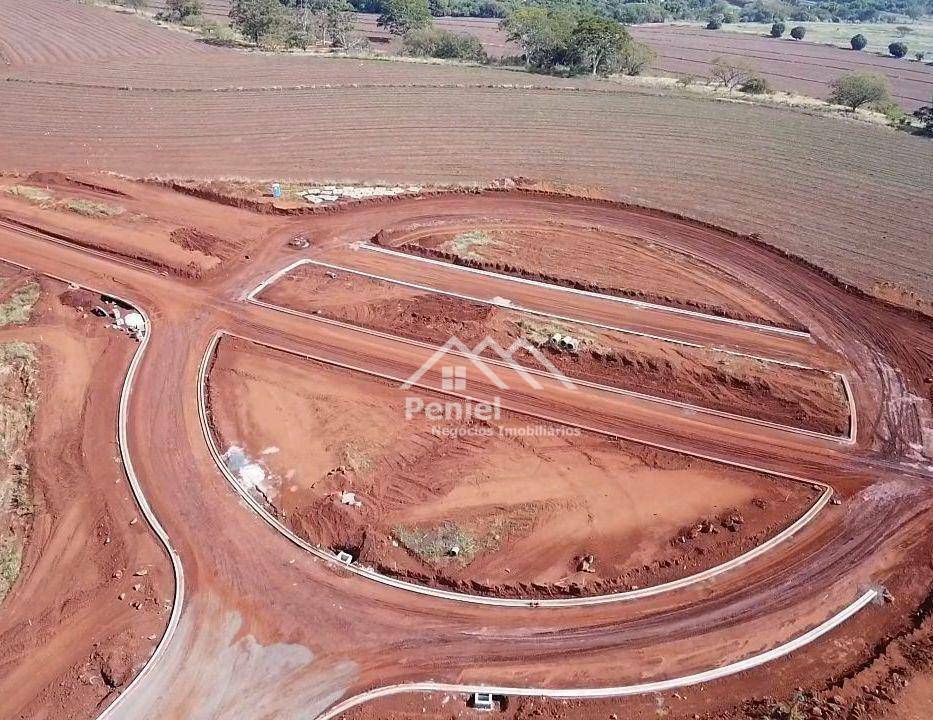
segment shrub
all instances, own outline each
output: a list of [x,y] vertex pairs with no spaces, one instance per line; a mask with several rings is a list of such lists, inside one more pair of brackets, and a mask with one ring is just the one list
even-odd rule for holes
[[232,28],[225,24],[220,23],[216,21],[208,21],[206,20],[201,23],[200,28],[205,37],[210,43],[218,45],[233,46],[237,44],[237,34]]
[[919,123],[923,134],[933,136],[933,99],[932,97],[929,105],[922,106],[913,112],[913,116]]
[[175,22],[183,22],[198,18],[202,15],[203,8],[201,0],[166,0],[164,11],[156,15],[160,19]]
[[786,25],[782,22],[775,22],[772,26],[770,32],[771,37],[776,38],[780,38],[784,33],[786,29]]
[[635,24],[658,23],[664,22],[665,18],[665,14],[663,8],[653,3],[647,2],[628,2],[621,5],[619,9],[613,13],[615,19],[626,24]]
[[481,62],[487,60],[487,55],[479,39],[472,35],[460,35],[434,26],[409,31],[404,37],[403,44],[405,54],[412,56],[467,60]]
[[897,103],[892,101],[876,107],[878,111],[885,115],[890,125],[897,127],[902,126],[908,123],[908,119],[907,115],[904,111]]
[[919,62],[923,62],[925,58],[925,52],[921,51],[916,51],[915,54],[915,59]]
[[766,94],[771,91],[765,78],[758,76],[752,76],[745,80],[738,88],[738,91],[749,94]]
[[851,46],[853,50],[859,51],[865,48],[868,44],[868,42],[864,35],[860,33],[852,37],[850,41]]
[[888,47],[890,55],[896,58],[901,58],[905,56],[908,52],[908,48],[906,44],[900,41],[896,41],[891,43]]
[[712,17],[706,25],[706,29],[711,30],[717,30],[721,29],[723,23],[721,18],[717,17]]
[[713,63],[711,69],[711,78],[719,83],[724,87],[730,90],[734,90],[742,85],[752,78],[757,76],[757,72],[753,66],[744,60],[731,60],[724,58],[718,57],[713,59]]
[[790,36],[796,40],[803,40],[806,34],[806,28],[802,26],[796,26],[790,30]]
[[884,76],[872,73],[853,73],[833,80],[830,84],[832,90],[829,100],[833,103],[846,106],[853,110],[866,105],[883,106],[890,101],[890,92],[888,82]]

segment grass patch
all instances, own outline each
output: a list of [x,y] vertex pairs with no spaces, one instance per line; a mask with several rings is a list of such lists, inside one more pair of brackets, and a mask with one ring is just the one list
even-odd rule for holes
[[373,465],[372,459],[368,454],[351,443],[346,443],[340,454],[342,465],[348,467],[358,474],[363,474],[372,469]]
[[450,252],[462,257],[477,260],[483,259],[480,254],[476,252],[477,249],[488,246],[497,246],[501,244],[485,232],[479,230],[475,230],[459,234],[452,239],[441,243],[440,249],[446,252]]
[[47,191],[32,186],[24,185],[13,185],[5,188],[4,193],[25,199],[35,204],[43,205],[49,203],[54,199],[54,195]]
[[16,450],[25,440],[35,415],[37,402],[37,362],[33,345],[22,342],[10,342],[0,344],[0,381],[3,392],[0,402],[0,461],[7,464],[14,462]]
[[120,215],[124,212],[124,208],[117,206],[113,206],[84,199],[72,198],[64,201],[63,206],[68,210],[87,217],[106,218],[112,217]]
[[[392,531],[397,540],[404,548],[429,564],[447,557],[463,564],[468,564],[482,548],[474,533],[454,523],[447,523],[434,528],[413,528],[397,527]],[[450,554],[453,547],[459,548],[459,554],[455,557]]]
[[550,344],[552,336],[556,334],[571,336],[585,344],[595,344],[598,339],[597,335],[581,328],[564,324],[557,322],[520,320],[516,323],[522,333],[524,338],[530,343],[536,346],[544,346]]
[[7,538],[1,538],[0,544],[4,546],[0,549],[0,603],[5,598],[19,574],[21,568],[23,551],[23,545],[15,540],[15,538],[10,538],[11,542],[7,545]]
[[0,305],[0,326],[25,324],[29,320],[32,310],[40,295],[40,285],[35,282],[30,282],[14,292],[8,301]]
[[0,462],[0,525],[6,530],[0,537],[0,602],[5,598],[21,570],[25,541],[31,526],[31,520],[35,511],[30,491],[29,468],[25,460],[25,449],[37,408],[38,389],[37,385],[38,367],[34,346],[21,342],[0,343]]

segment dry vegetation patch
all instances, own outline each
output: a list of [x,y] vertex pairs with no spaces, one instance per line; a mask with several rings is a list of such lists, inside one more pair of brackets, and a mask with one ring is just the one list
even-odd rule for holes
[[31,525],[34,511],[29,484],[29,468],[25,458],[26,446],[36,412],[38,367],[33,345],[21,342],[0,343],[0,519],[3,529],[0,535],[0,600],[5,598],[20,572],[23,550]]
[[40,288],[37,282],[29,282],[16,290],[6,302],[0,304],[0,326],[25,324],[29,320],[32,310],[40,295]]

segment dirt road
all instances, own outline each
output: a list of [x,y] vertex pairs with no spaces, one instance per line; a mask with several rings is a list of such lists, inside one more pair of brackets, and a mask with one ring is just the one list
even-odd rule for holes
[[[888,586],[895,602],[867,607],[826,638],[771,666],[707,685],[701,711],[725,711],[734,699],[790,692],[799,685],[815,687],[864,661],[876,643],[901,630],[929,590],[929,571],[915,559],[929,557],[930,495],[929,384],[933,337],[927,322],[849,293],[799,264],[739,239],[708,233],[704,252],[722,258],[721,267],[745,269],[750,284],[807,327],[819,347],[806,360],[843,357],[860,419],[856,444],[851,446],[726,418],[674,410],[658,403],[589,389],[572,391],[545,377],[540,390],[531,390],[506,368],[507,391],[477,380],[469,394],[482,398],[498,394],[508,409],[647,443],[828,482],[843,504],[826,508],[805,530],[761,557],[708,583],[630,602],[578,608],[486,607],[397,590],[347,573],[293,546],[246,508],[222,477],[201,436],[198,399],[198,365],[215,332],[223,331],[381,376],[404,379],[431,355],[427,349],[242,302],[249,290],[297,257],[284,241],[304,231],[318,240],[303,256],[331,251],[349,227],[356,241],[366,218],[380,212],[427,211],[424,200],[400,200],[380,209],[365,209],[358,228],[352,209],[312,218],[289,219],[197,283],[62,243],[0,228],[0,257],[95,287],[107,287],[146,309],[151,319],[149,344],[135,380],[128,410],[128,448],[145,495],[173,542],[185,571],[185,592],[175,633],[142,681],[121,699],[112,718],[315,717],[339,702],[376,687],[414,681],[573,689],[615,686],[687,675],[741,660],[802,635],[853,602],[869,587]],[[8,697],[12,682],[25,697],[29,678],[0,677],[0,695]],[[420,382],[440,391],[442,374],[431,369]],[[517,197],[510,210],[520,214],[523,200]]]

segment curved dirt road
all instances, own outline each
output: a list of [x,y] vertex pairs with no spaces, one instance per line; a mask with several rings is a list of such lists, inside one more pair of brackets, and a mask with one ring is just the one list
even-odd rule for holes
[[[792,540],[715,581],[632,602],[581,608],[490,608],[413,594],[354,577],[294,548],[248,510],[219,474],[201,434],[197,395],[199,362],[214,333],[224,331],[391,377],[406,378],[426,357],[423,349],[243,303],[243,294],[295,257],[282,240],[308,227],[325,238],[327,222],[349,222],[353,213],[284,222],[280,232],[251,248],[250,259],[231,261],[220,273],[198,283],[185,282],[48,240],[0,229],[0,255],[33,268],[113,291],[146,309],[151,319],[150,347],[139,366],[128,408],[128,446],[142,489],[175,546],[185,570],[185,592],[177,630],[144,679],[120,701],[113,718],[317,717],[337,703],[382,686],[413,682],[569,689],[629,685],[688,675],[737,662],[801,636],[852,603],[870,587],[890,587],[902,614],[920,602],[928,580],[911,571],[910,560],[926,553],[933,500],[924,490],[931,477],[928,453],[929,404],[917,396],[933,355],[933,334],[927,324],[846,293],[815,273],[742,240],[717,237],[702,249],[681,237],[686,250],[714,256],[807,325],[816,341],[814,359],[828,352],[844,356],[861,422],[854,447],[728,419],[681,412],[648,401],[596,392],[570,392],[552,382],[536,393],[520,387],[500,393],[507,408],[662,446],[828,482],[842,499]],[[863,658],[871,642],[898,625],[898,612],[872,605],[805,651],[733,681],[722,679],[719,694],[741,696],[770,693],[834,674],[839,666]],[[671,331],[690,333],[689,319],[671,318]],[[470,393],[491,396],[498,389],[476,385]],[[407,201],[398,201],[391,210],[404,214]]]

